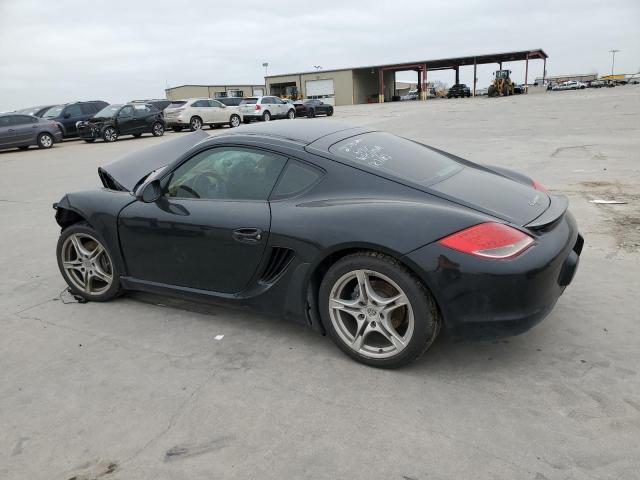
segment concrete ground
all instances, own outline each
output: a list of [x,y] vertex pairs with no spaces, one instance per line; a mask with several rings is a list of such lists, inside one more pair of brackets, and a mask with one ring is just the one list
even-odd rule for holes
[[[97,167],[124,153],[176,137],[126,139],[110,144],[71,141],[47,150],[0,152],[0,323],[0,479],[386,479],[637,479],[640,461],[640,87],[628,86],[611,89],[559,92],[494,99],[451,99],[336,108],[335,118],[371,125],[425,142],[479,162],[516,168],[530,175],[555,192],[567,193],[586,242],[578,274],[549,317],[529,333],[505,340],[480,342],[440,340],[415,365],[396,371],[375,370],[349,360],[326,338],[302,327],[247,312],[185,304],[136,294],[108,303],[77,304],[61,293],[65,288],[53,255],[58,234],[51,204],[68,191],[98,188]],[[588,200],[613,199],[628,202],[622,205],[595,205]]]

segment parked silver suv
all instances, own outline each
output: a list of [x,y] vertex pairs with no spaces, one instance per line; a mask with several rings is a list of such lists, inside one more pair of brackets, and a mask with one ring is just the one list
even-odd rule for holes
[[217,100],[208,98],[191,98],[183,100],[175,100],[168,106],[164,109],[164,118],[167,126],[178,132],[187,127],[192,131],[198,130],[207,124],[212,128],[223,125],[228,125],[231,127],[236,127],[240,125],[242,118],[236,109],[228,108],[222,103]]
[[252,120],[259,120],[268,121],[274,118],[284,118],[295,119],[296,116],[294,104],[288,103],[277,97],[273,96],[261,96],[259,97],[249,97],[244,99],[239,106],[239,110],[243,117],[244,123],[248,123]]

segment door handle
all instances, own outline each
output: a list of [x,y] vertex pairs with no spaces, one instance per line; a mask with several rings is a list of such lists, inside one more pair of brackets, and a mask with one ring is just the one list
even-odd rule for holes
[[249,243],[256,243],[261,240],[262,236],[262,230],[255,228],[240,228],[235,230],[234,230],[232,235],[235,240],[240,242]]

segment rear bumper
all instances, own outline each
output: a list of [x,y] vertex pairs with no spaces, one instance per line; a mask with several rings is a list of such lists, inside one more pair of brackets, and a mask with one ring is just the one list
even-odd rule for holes
[[499,261],[482,259],[446,248],[437,243],[432,243],[405,256],[405,261],[419,272],[436,299],[447,329],[457,335],[499,337],[519,334],[529,329],[541,321],[550,313],[566,286],[570,284],[577,270],[584,240],[579,234],[575,220],[568,211],[549,231],[531,231],[537,243],[516,259]]

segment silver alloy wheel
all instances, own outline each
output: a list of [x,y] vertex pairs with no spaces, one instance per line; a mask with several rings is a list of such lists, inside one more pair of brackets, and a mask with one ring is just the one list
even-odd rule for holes
[[294,110],[290,110],[288,113],[288,118],[291,119],[295,119],[295,112]]
[[61,256],[62,265],[69,279],[77,289],[91,296],[98,296],[108,291],[113,282],[113,271],[111,259],[102,244],[91,235],[83,233],[76,233],[69,236],[62,245]]
[[194,130],[198,130],[202,128],[202,123],[200,119],[196,117],[191,120],[191,128]]
[[158,122],[153,125],[153,134],[156,136],[162,136],[164,132],[164,129],[161,123]]
[[50,148],[53,144],[53,139],[50,134],[45,133],[40,135],[40,145],[45,148]]
[[234,128],[239,126],[241,122],[240,121],[240,117],[236,115],[232,115],[230,121],[230,126]]
[[411,340],[414,330],[414,313],[408,297],[396,283],[388,277],[372,270],[356,270],[347,273],[335,282],[329,296],[329,312],[332,324],[340,339],[350,348],[359,354],[372,359],[380,359],[392,357],[403,351]]
[[110,127],[106,129],[105,130],[103,135],[105,140],[109,142],[113,142],[116,141],[117,137],[117,133],[114,128]]
[[265,112],[263,115],[263,120],[265,121],[269,121],[271,120],[271,116],[269,112]]

